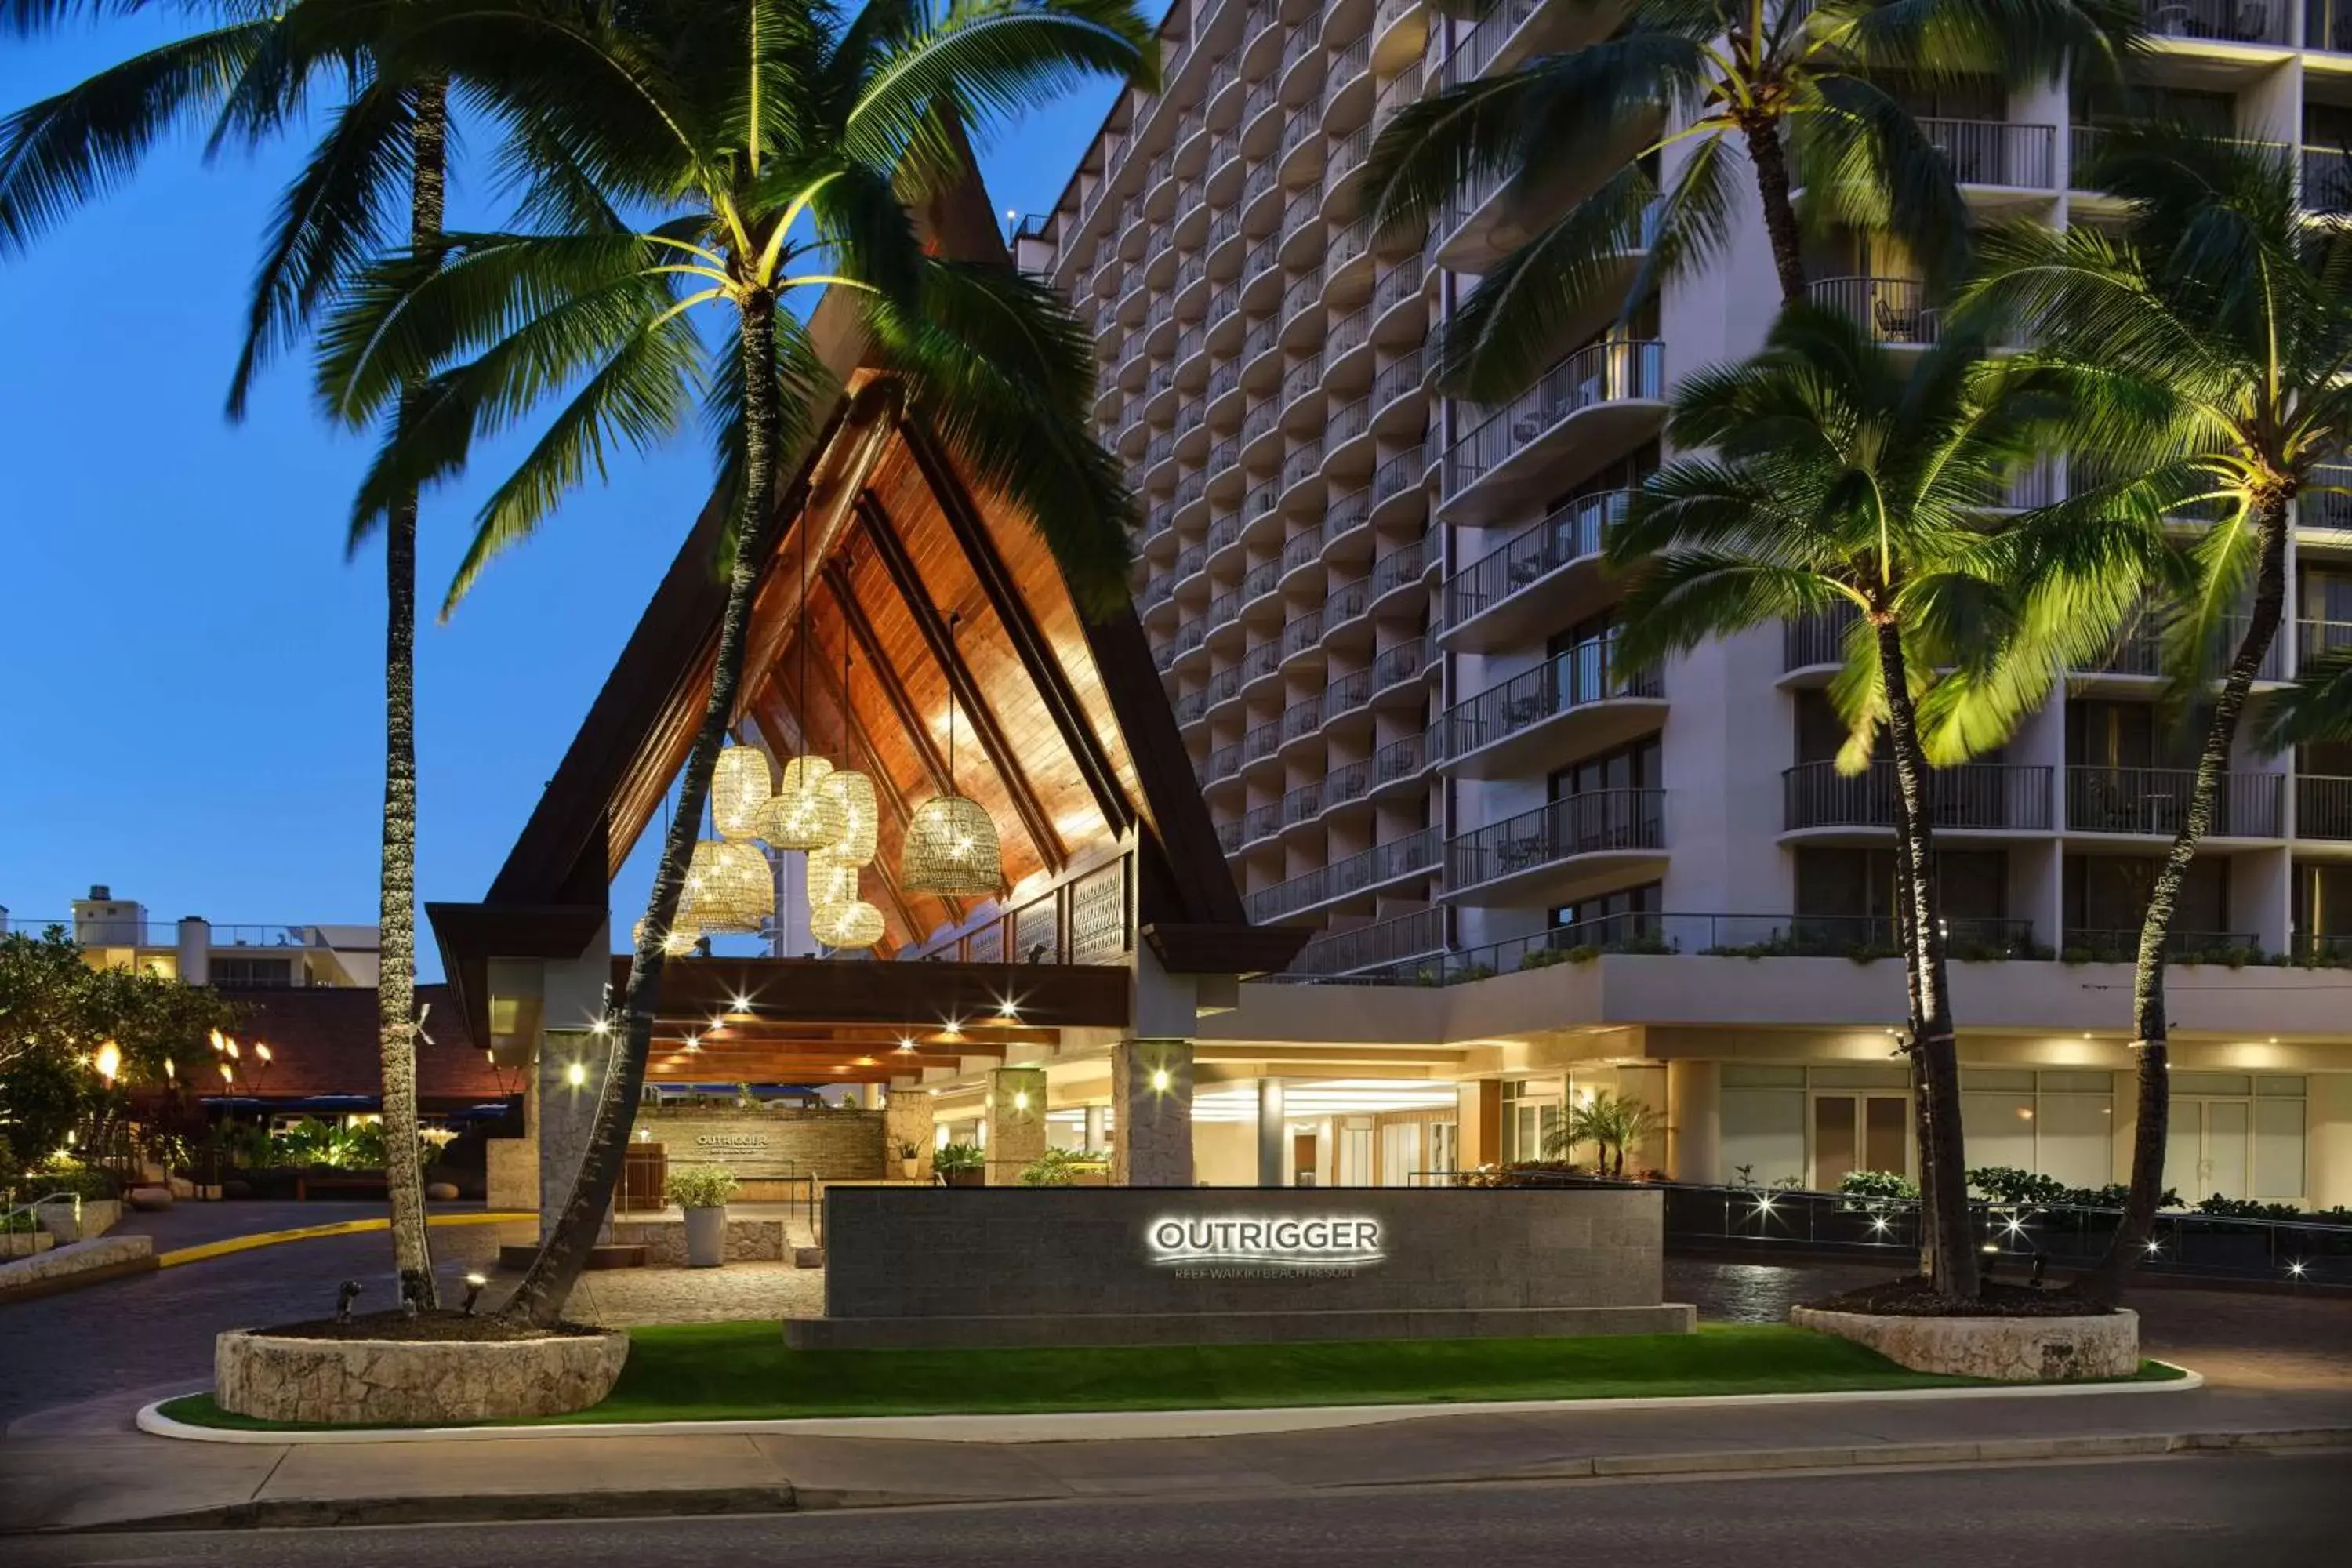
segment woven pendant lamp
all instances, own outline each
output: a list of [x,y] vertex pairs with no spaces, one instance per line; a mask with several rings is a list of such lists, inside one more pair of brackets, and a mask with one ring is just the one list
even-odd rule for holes
[[[825,848],[834,860],[854,866],[871,864],[878,850],[877,825],[878,803],[875,783],[869,775],[853,769],[834,769],[819,786],[822,794],[839,805],[842,815],[842,831]],[[851,755],[850,658],[845,637],[841,692],[841,753],[845,759]]]
[[782,770],[782,781],[767,805],[759,835],[776,848],[812,851],[826,848],[840,839],[845,826],[845,812],[839,797],[827,795],[824,787],[834,773],[832,763],[821,756],[798,756],[787,761]]
[[764,813],[772,794],[772,778],[767,753],[756,747],[730,745],[719,752],[712,777],[710,796],[713,823],[719,836],[731,841],[747,841],[760,837]]
[[807,891],[810,909],[810,931],[815,941],[834,949],[857,950],[873,946],[885,932],[881,911],[859,898],[859,866],[827,851],[814,851],[806,858]]
[[[1001,846],[994,824],[980,803],[956,793],[954,772],[956,729],[954,698],[950,694],[948,791],[923,802],[909,814],[903,850],[900,886],[908,890],[971,896],[999,892],[1003,881]],[[950,617],[950,658],[956,626],[961,616]]]
[[688,874],[686,899],[699,931],[719,933],[758,933],[774,916],[774,883],[768,861],[753,845],[721,840],[706,840],[696,843]]
[[[700,939],[701,932],[686,916],[682,905],[680,915],[672,924],[661,945],[663,952],[669,957],[689,956],[695,950]],[[633,946],[642,942],[646,921],[641,917],[632,927]]]
[[[845,823],[839,800],[825,795],[822,787],[834,770],[830,760],[803,752],[784,763],[782,779],[764,818],[761,836],[775,848],[807,851],[825,848],[840,838]],[[799,689],[803,694],[811,690],[807,676],[809,569],[806,519],[804,515],[800,525],[802,569],[797,641],[801,668]],[[803,717],[801,741],[804,747],[808,739],[806,720]]]
[[814,940],[835,950],[856,951],[872,948],[884,936],[885,920],[877,906],[854,899],[841,902],[811,908],[810,930]]

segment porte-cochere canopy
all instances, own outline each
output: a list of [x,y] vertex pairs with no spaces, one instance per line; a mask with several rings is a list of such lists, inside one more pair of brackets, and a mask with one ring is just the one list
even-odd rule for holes
[[[1248,924],[1133,609],[1092,621],[1081,614],[1054,558],[1006,501],[971,484],[937,437],[849,351],[842,396],[811,423],[821,432],[779,502],[784,515],[758,590],[736,732],[782,759],[804,750],[870,773],[878,795],[880,847],[864,892],[886,917],[879,958],[922,959],[919,974],[816,961],[673,959],[664,986],[663,1037],[675,1043],[711,1029],[706,966],[758,964],[757,1026],[790,1035],[795,1076],[887,1077],[871,1048],[901,1030],[926,1047],[962,994],[1036,994],[1035,1017],[958,1019],[960,1042],[1017,1028],[1126,1026],[1129,987],[1046,973],[1055,965],[1124,965],[1139,941],[1171,973],[1242,974],[1282,969],[1305,933]],[[492,1037],[487,966],[493,958],[576,958],[604,924],[610,879],[656,817],[686,758],[707,697],[726,588],[715,567],[725,517],[707,503],[482,903],[429,907],[446,965],[482,1040]],[[985,806],[1002,836],[1006,887],[995,900],[964,900],[901,888],[897,874],[909,812],[949,786],[950,713],[955,726],[954,788]],[[938,244],[1003,259],[984,194],[972,185],[921,215]],[[845,300],[824,300],[810,324],[822,350],[856,342]]]

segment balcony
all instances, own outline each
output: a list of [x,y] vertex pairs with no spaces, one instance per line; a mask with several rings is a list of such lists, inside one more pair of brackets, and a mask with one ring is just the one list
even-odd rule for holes
[[1503,0],[1445,55],[1439,70],[1438,85],[1441,89],[1453,88],[1479,77],[1494,64],[1520,28],[1541,8],[1542,0]]
[[1527,393],[1486,418],[1448,449],[1443,468],[1443,499],[1450,522],[1483,524],[1577,476],[1546,461],[1574,445],[1579,471],[1596,469],[1656,434],[1664,420],[1664,344],[1654,342],[1612,342],[1593,344],[1565,358]]
[[2313,471],[2312,483],[2305,489],[2296,500],[2296,523],[2299,529],[2352,535],[2352,465],[2317,465]]
[[[2070,963],[2136,963],[2142,935],[2140,927],[2119,929],[2071,928],[2065,931],[2060,956]],[[2163,944],[2167,956],[2174,961],[2259,952],[2260,942],[2256,933],[2239,931],[2201,931],[2175,930],[2168,932]]]
[[1566,797],[1506,820],[1458,836],[1446,845],[1444,896],[1454,899],[1475,890],[1484,903],[1553,903],[1574,895],[1579,884],[1601,877],[1616,877],[1662,858],[1664,791],[1654,789],[1612,789]]
[[2300,153],[2301,177],[2300,204],[2308,210],[2337,216],[2352,213],[2352,153],[2335,148],[2304,146]]
[[[2303,619],[2296,622],[2298,664],[2305,664],[2352,647],[2352,622]],[[2266,660],[2266,668],[2272,661]]]
[[1441,952],[1446,946],[1445,910],[1433,907],[1396,918],[1338,931],[1311,940],[1301,950],[1287,972],[1294,974],[1337,976]]
[[1831,610],[1802,616],[1783,622],[1783,676],[1811,674],[1826,679],[1828,673],[1844,663],[1846,637],[1859,618],[1859,611],[1849,604]]
[[[2076,674],[2093,679],[2081,689],[2093,692],[2108,689],[2136,689],[2144,693],[2149,683],[2168,679],[2160,631],[2145,618],[2121,633],[2106,656],[2078,668]],[[2250,625],[2247,616],[2227,616],[2221,622],[2221,640],[2208,673],[2218,681]],[[2257,681],[2275,682],[2286,680],[2288,638],[2276,635],[2257,670]]]
[[[1927,789],[1930,825],[1936,832],[1976,833],[2048,832],[2052,816],[2051,767],[2037,765],[1974,763],[1929,772]],[[1857,774],[1841,774],[1832,762],[1803,763],[1784,771],[1784,830],[1792,833],[1855,828],[1889,829],[1899,825],[1899,792],[1894,763],[1881,760]]]
[[1597,641],[1580,645],[1447,710],[1441,721],[1444,753],[1450,769],[1461,776],[1481,778],[1529,771],[1542,758],[1561,759],[1601,750],[1657,726],[1666,709],[1654,670],[1628,672],[1613,668],[1613,642]]
[[1441,844],[1435,828],[1424,828],[1244,896],[1244,909],[1251,922],[1263,924],[1426,875],[1439,865]]
[[2295,836],[2299,838],[2352,842],[2352,778],[2323,775],[2300,775],[2295,781]]
[[1619,490],[1577,498],[1447,579],[1444,591],[1444,641],[1450,651],[1475,651],[1523,639],[1546,625],[1571,617],[1573,603],[1591,596],[1600,577],[1600,557],[1609,530],[1624,521],[1633,491]]
[[1820,279],[1807,284],[1808,298],[1812,304],[1842,315],[1868,331],[1874,341],[1889,345],[1926,346],[1934,344],[1939,338],[1940,312],[1927,304],[1925,282],[1919,279],[1868,277],[1847,277]]
[[[2065,821],[2067,831],[2169,838],[2178,833],[2187,817],[2195,781],[2194,770],[2072,765],[2067,768]],[[2221,776],[2207,833],[2213,837],[2265,839],[2281,837],[2284,831],[2285,774],[2269,773],[2231,773]]]
[[2143,12],[2149,31],[2161,37],[2244,45],[2285,45],[2291,41],[2291,8],[2281,0],[2143,0]]
[[2046,124],[2019,124],[2003,121],[1926,118],[1916,121],[1924,137],[1945,157],[1958,184],[2045,193],[2055,189],[2055,127]]

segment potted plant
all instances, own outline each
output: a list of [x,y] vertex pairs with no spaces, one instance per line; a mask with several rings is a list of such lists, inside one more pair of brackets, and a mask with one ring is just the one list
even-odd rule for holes
[[903,1180],[913,1181],[918,1178],[920,1163],[919,1145],[911,1141],[902,1141],[898,1145],[898,1152]]
[[733,1174],[722,1167],[692,1164],[669,1171],[664,1189],[667,1200],[683,1210],[688,1268],[720,1267],[726,1257],[726,1204],[738,1185]]
[[976,1186],[983,1184],[986,1162],[984,1152],[978,1144],[950,1142],[938,1148],[933,1156],[934,1170],[945,1184],[951,1186]]

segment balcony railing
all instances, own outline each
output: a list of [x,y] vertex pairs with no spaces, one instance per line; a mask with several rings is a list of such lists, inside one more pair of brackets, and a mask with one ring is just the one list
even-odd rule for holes
[[1635,399],[1658,400],[1664,395],[1664,344],[1644,341],[1602,342],[1574,353],[1546,373],[1534,388],[1490,416],[1448,450],[1444,472],[1445,493],[1450,500],[1485,475],[1550,432],[1575,413],[1606,403]]
[[1447,580],[1445,614],[1448,626],[1458,626],[1510,595],[1532,585],[1574,561],[1596,556],[1603,546],[1606,531],[1622,521],[1633,492],[1621,490],[1578,498],[1563,504],[1544,521],[1520,533]]
[[1867,277],[1823,279],[1808,284],[1808,297],[1814,304],[1844,316],[1869,331],[1875,341],[1891,344],[1927,345],[1937,342],[1940,330],[1940,313],[1927,303],[1925,283],[1920,279]]
[[2143,12],[2150,31],[2161,37],[2242,43],[2285,44],[2290,40],[2290,8],[2281,0],[2143,0]]
[[1783,673],[1813,667],[1843,664],[1845,657],[1845,639],[1860,613],[1850,605],[1783,622]]
[[1254,923],[1267,923],[1300,910],[1354,895],[1430,870],[1439,863],[1441,844],[1435,827],[1421,829],[1245,896],[1245,912]]
[[2021,124],[1988,121],[1927,118],[1916,121],[1925,139],[1945,157],[1958,183],[2048,190],[2055,187],[2055,127],[2045,124]]
[[2337,148],[2305,146],[2301,149],[2301,205],[2312,211],[2338,215],[2352,213],[2352,153]]
[[1306,944],[1289,968],[1292,974],[1337,975],[1442,952],[1446,944],[1445,910],[1434,907],[1393,919],[1376,922],[1316,938]]
[[1616,667],[1613,640],[1603,639],[1580,644],[1447,710],[1443,720],[1444,755],[1454,760],[1579,707],[1623,697],[1656,698],[1662,689],[1654,668],[1629,672]]
[[2352,840],[2352,776],[2303,775],[2296,778],[2296,837],[2303,838]]
[[1664,790],[1626,788],[1603,790],[1565,797],[1536,809],[1457,837],[1447,844],[1446,874],[1448,890],[1458,891],[1587,854],[1659,848],[1663,844]]
[[[2060,957],[2070,961],[2126,963],[2136,962],[2142,937],[2141,927],[2110,929],[2070,928],[2064,931]],[[2259,937],[2253,932],[2181,931],[2168,931],[2162,946],[2169,959],[2199,958],[2259,952]]]
[[[1975,763],[1928,772],[1927,792],[1930,825],[1936,829],[2046,831],[2051,826],[2051,768],[2040,765]],[[1832,762],[1804,763],[1784,771],[1784,826],[1790,830],[1839,826],[1895,827],[1899,822],[1899,790],[1894,763],[1881,761],[1857,774],[1841,774]]]
[[[2194,770],[2072,765],[2066,771],[2066,826],[2071,831],[2173,837],[2186,821],[2195,784]],[[2284,835],[2284,774],[2263,773],[2231,773],[2219,779],[2208,833],[2220,837],[2269,838]]]
[[1486,70],[1512,35],[1540,8],[1541,0],[1503,0],[1448,52],[1440,68],[1440,88],[1449,89],[1475,79]]
[[[1304,971],[1295,964],[1289,973],[1313,979],[1346,973],[1349,984],[1446,985],[1481,981],[1500,974],[1585,962],[1608,954],[1857,959],[1897,955],[1895,922],[1887,917],[1808,915],[1736,915],[1629,911],[1555,927],[1478,948],[1406,956],[1383,965],[1373,958],[1342,970]],[[1957,919],[1945,921],[1948,950],[1967,963],[2048,956],[2033,947],[2031,921],[1993,919]]]
[[2352,622],[2304,619],[2296,623],[2298,657],[2301,661],[2307,662],[2352,647]]

